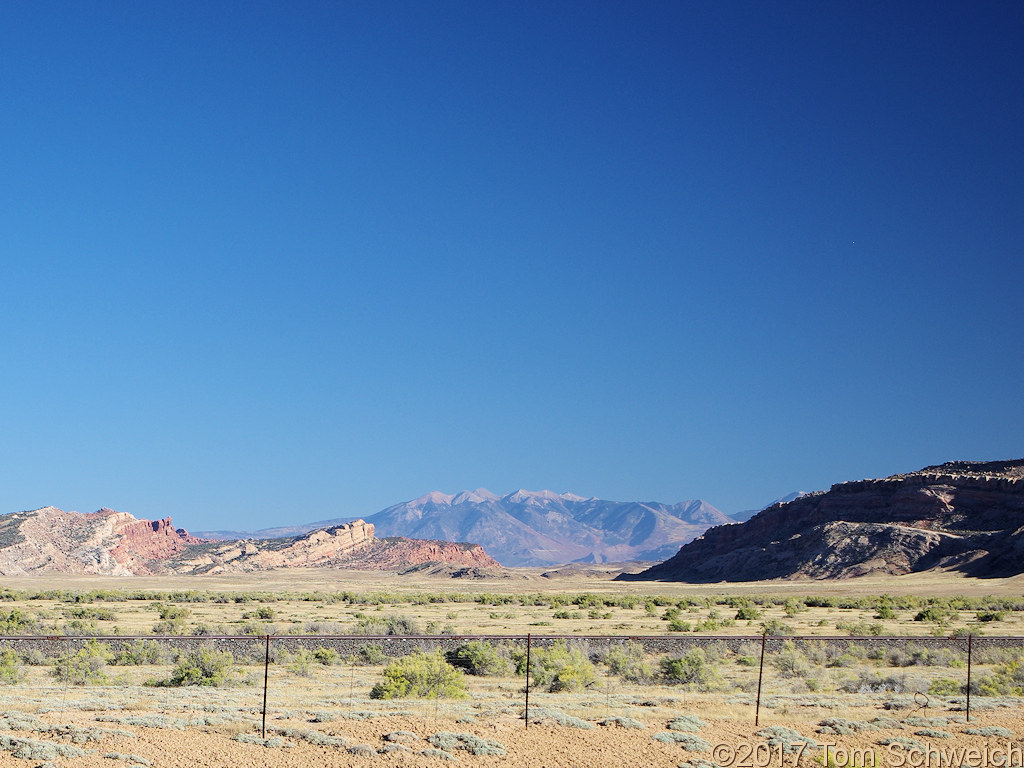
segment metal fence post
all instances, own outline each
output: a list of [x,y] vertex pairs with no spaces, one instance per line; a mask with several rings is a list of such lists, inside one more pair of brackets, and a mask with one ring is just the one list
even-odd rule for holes
[[262,715],[262,734],[261,738],[266,738],[266,724],[267,702],[268,675],[269,669],[270,641],[269,634],[265,636],[266,649],[265,652],[265,670]]
[[761,696],[763,673],[763,669],[767,632],[762,634],[762,640],[757,691],[755,715],[755,726],[759,725],[759,715]]
[[972,662],[972,652],[973,636],[968,634],[967,670],[966,708],[966,718],[969,723],[970,721],[971,684]]
[[528,633],[527,637],[526,670],[525,706],[524,718],[525,722],[525,728],[528,729],[529,723],[529,699],[530,677],[531,651],[531,633]]

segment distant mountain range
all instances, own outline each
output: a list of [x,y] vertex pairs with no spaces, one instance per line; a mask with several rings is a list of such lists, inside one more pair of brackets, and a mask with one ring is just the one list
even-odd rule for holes
[[897,575],[928,570],[955,571],[972,577],[1006,577],[1024,573],[1024,459],[986,462],[956,461],[884,478],[840,483],[825,491],[805,495],[768,507],[746,522],[709,529],[702,537],[682,547],[674,557],[641,573],[620,575],[621,580],[658,580],[696,583],[794,578],[834,579],[873,574]]
[[[618,502],[549,491],[516,491],[503,497],[482,488],[451,494],[434,491],[411,501],[396,504],[366,518],[374,526],[378,537],[399,536],[477,543],[504,566],[546,566],[574,562],[620,562],[634,560],[662,561],[676,553],[680,546],[702,534],[709,527],[734,522],[725,514],[701,499],[669,504],[657,502]],[[353,518],[339,518],[292,526],[250,531],[208,531],[195,534],[204,538],[237,539],[250,537],[269,538],[298,535],[348,522]]]

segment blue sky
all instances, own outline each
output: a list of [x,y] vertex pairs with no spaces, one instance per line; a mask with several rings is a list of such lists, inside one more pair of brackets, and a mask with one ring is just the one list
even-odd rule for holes
[[1024,6],[1018,3],[176,2],[38,2],[0,4],[0,361],[0,512],[54,505],[87,512],[105,506],[198,529],[265,526],[373,512],[430,490],[545,488],[621,500],[704,499],[728,512],[757,507],[785,493],[957,459],[1024,457],[1022,250],[1024,204]]

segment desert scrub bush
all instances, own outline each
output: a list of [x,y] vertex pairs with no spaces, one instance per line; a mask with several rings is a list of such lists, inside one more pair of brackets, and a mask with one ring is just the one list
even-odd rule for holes
[[303,624],[302,629],[302,634],[339,635],[349,634],[349,627],[338,622],[326,621],[308,621]]
[[129,644],[121,646],[115,653],[115,657],[112,663],[115,665],[124,666],[155,665],[164,663],[167,659],[167,654],[160,644],[153,640],[135,640]]
[[285,664],[286,667],[291,674],[301,677],[311,677],[313,673],[314,653],[303,647],[299,647],[293,652],[283,651],[280,658],[280,662]]
[[54,668],[51,672],[52,676],[64,683],[73,685],[102,684],[108,681],[105,670],[109,662],[113,661],[114,656],[109,646],[91,638],[80,648],[74,652],[67,652],[58,658]]
[[622,644],[614,646],[606,652],[601,660],[608,668],[609,672],[624,681],[638,683],[647,683],[655,677],[654,665],[648,660],[643,645],[635,641],[629,640]]
[[351,664],[359,666],[376,666],[384,663],[388,658],[381,646],[376,644],[367,644],[360,647],[359,650],[348,660]]
[[772,618],[761,623],[762,633],[770,636],[791,635],[795,633],[792,627],[778,619]]
[[1024,696],[1024,663],[1016,659],[997,666],[991,675],[983,677],[972,683],[972,691],[984,696]]
[[963,734],[1009,739],[1014,738],[1014,732],[1006,728],[998,726],[983,726],[981,727],[971,727],[963,730]]
[[219,651],[212,647],[206,646],[182,655],[174,666],[170,678],[153,684],[166,687],[194,686],[222,686],[230,684],[233,680],[233,671],[234,659],[229,651]]
[[384,681],[374,686],[370,693],[370,697],[375,699],[412,698],[463,698],[467,696],[464,680],[464,673],[447,662],[442,652],[438,650],[430,654],[418,651],[389,663],[383,670]]
[[696,735],[689,733],[684,733],[672,731],[659,733],[652,736],[653,740],[665,743],[677,743],[681,745],[684,750],[696,752],[708,752],[711,748],[710,744]]
[[792,640],[785,640],[779,652],[771,656],[770,663],[784,677],[788,678],[805,676],[810,670],[810,663],[806,656],[796,645]]
[[661,677],[670,683],[684,685],[700,691],[711,691],[720,687],[722,683],[721,676],[715,663],[709,660],[705,649],[697,647],[683,655],[661,659],[660,666]]
[[497,741],[490,740],[466,733],[439,732],[427,738],[428,743],[446,752],[454,752],[458,750],[463,750],[478,756],[503,756],[507,753],[505,747]]
[[965,686],[963,683],[948,677],[941,677],[932,680],[929,684],[927,691],[930,695],[946,697],[958,695],[964,692]]
[[0,655],[0,684],[11,685],[21,682],[25,678],[25,673],[18,656],[15,652],[9,649],[4,649]]
[[885,657],[887,664],[894,667],[917,666],[956,666],[961,663],[960,654],[949,648],[929,648],[914,644],[907,644],[906,646],[889,649]]
[[1006,617],[1008,611],[1002,610],[996,610],[992,611],[979,611],[976,615],[976,620],[980,622],[984,622],[1003,621]]
[[789,598],[785,600],[783,609],[786,616],[791,618],[802,612],[809,610],[805,602],[794,598]]
[[594,729],[594,724],[576,717],[568,715],[560,709],[549,707],[535,707],[530,708],[528,714],[525,710],[519,718],[526,719],[529,714],[529,720],[534,723],[553,722],[558,725],[566,727],[589,730]]
[[870,623],[863,620],[853,622],[848,622],[840,621],[835,624],[836,628],[841,631],[845,631],[849,636],[880,636],[885,634],[885,627],[880,623]]
[[683,732],[697,732],[708,724],[696,716],[692,715],[681,715],[669,722],[667,726],[668,730]]
[[807,737],[792,729],[780,726],[771,726],[757,731],[756,735],[765,739],[770,747],[780,746],[785,753],[791,753],[798,750],[798,742],[812,749],[818,749],[818,744],[813,738]]
[[294,746],[293,744],[280,737],[273,737],[265,739],[253,734],[241,733],[234,736],[233,739],[241,743],[257,745],[269,748],[286,748]]
[[80,748],[52,742],[1,735],[0,740],[0,748],[11,753],[15,757],[23,759],[41,761],[54,761],[58,756],[72,758],[84,756],[86,752]]
[[335,650],[331,648],[321,647],[314,649],[312,655],[315,662],[325,666],[329,666],[339,664],[341,660],[340,654]]
[[820,727],[816,729],[816,733],[839,735],[848,735],[865,731],[876,731],[881,729],[877,723],[854,720],[838,717],[831,717],[820,722]]
[[935,623],[943,626],[957,619],[958,615],[957,611],[951,608],[938,605],[930,605],[917,613],[914,617],[914,621],[929,622]]
[[19,634],[33,634],[38,631],[39,625],[36,619],[32,616],[15,607],[8,612],[0,611],[0,634],[6,635]]
[[360,618],[351,633],[359,635],[384,636],[397,635],[421,635],[422,631],[415,619],[396,615],[391,615],[384,617],[376,617],[372,616]]
[[468,674],[478,676],[499,676],[508,674],[511,669],[510,660],[496,645],[481,641],[469,641],[460,645],[445,654],[446,660],[452,665],[463,670]]
[[[530,664],[530,679],[533,686],[544,687],[551,692],[563,692],[583,690],[596,682],[596,671],[594,665],[579,646],[569,645],[563,640],[558,640],[549,647],[539,647],[532,650]],[[526,674],[526,650],[516,648],[513,654],[517,674]]]
[[312,729],[284,728],[276,728],[272,731],[277,735],[287,738],[298,739],[318,746],[341,747],[346,747],[350,744],[348,738],[343,736],[334,736]]
[[273,621],[276,614],[273,608],[266,606],[262,606],[254,611],[247,611],[242,613],[242,620],[251,620],[253,619],[265,621]]
[[740,605],[735,616],[735,620],[748,620],[753,621],[761,618],[762,614],[760,610],[755,606],[751,604]]

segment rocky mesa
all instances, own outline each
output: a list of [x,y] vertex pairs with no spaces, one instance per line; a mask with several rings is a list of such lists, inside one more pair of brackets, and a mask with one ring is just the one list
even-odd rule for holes
[[26,575],[46,573],[128,575],[223,573],[293,567],[327,567],[390,570],[431,563],[474,568],[498,568],[499,564],[478,545],[399,538],[376,538],[374,526],[361,520],[289,537],[222,541],[210,541],[193,536],[183,529],[173,527],[170,517],[152,522],[106,508],[87,515],[48,507],[0,516],[0,575]]
[[637,574],[622,574],[621,579],[695,582],[750,581],[780,578],[799,579],[845,578],[871,574],[903,574],[933,569],[946,569],[977,577],[1006,577],[1024,572],[1024,459],[986,462],[956,461],[890,477],[841,483],[819,492],[768,507],[744,523],[711,528],[698,539],[683,546],[673,558]]

